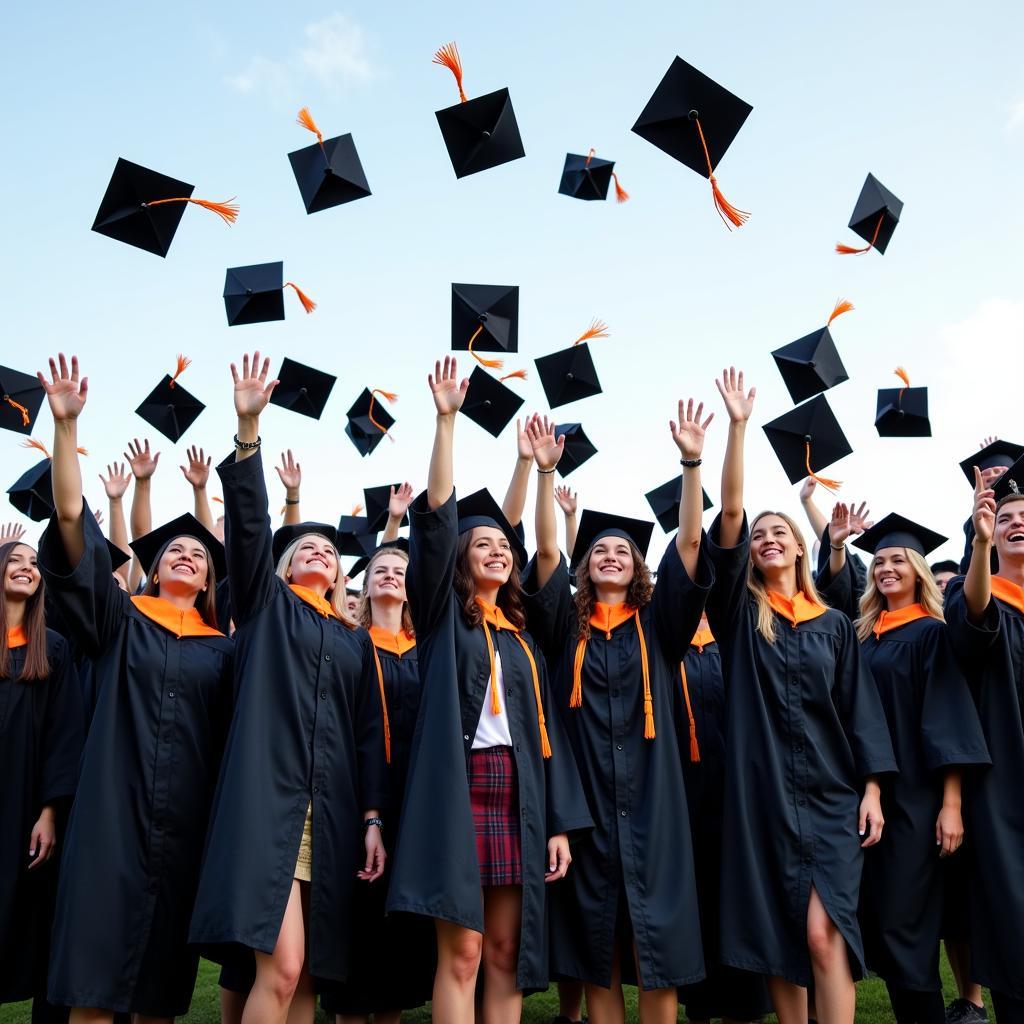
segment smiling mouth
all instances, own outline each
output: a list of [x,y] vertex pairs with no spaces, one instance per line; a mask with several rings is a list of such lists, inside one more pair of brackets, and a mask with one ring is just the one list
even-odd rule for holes
[[483,567],[489,571],[504,571],[506,568],[506,563],[502,561],[498,562],[486,562]]
[[1011,534],[1007,537],[1008,542],[1013,543],[1017,542],[1024,541],[1024,533],[1018,531]]
[[24,574],[17,574],[10,577],[10,581],[13,583],[24,583],[31,584],[32,578]]
[[184,570],[194,577],[196,574],[196,569],[191,565],[184,562],[179,562],[172,565],[172,571],[176,572],[182,570]]

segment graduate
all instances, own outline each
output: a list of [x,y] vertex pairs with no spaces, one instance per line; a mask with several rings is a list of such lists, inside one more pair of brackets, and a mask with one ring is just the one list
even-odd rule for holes
[[142,1018],[169,1020],[189,1010],[199,956],[186,941],[211,799],[231,708],[233,645],[217,628],[214,599],[219,544],[191,516],[181,517],[135,542],[134,548],[147,579],[144,594],[130,598],[114,580],[108,546],[82,498],[82,482],[77,450],[77,422],[86,404],[88,385],[74,356],[69,366],[63,355],[50,362],[50,380],[40,375],[55,423],[52,476],[55,511],[40,544],[39,561],[47,586],[76,642],[93,661],[97,701],[82,756],[80,778],[68,826],[57,897],[49,976],[50,1002],[71,1006],[71,1024],[111,1021],[115,1012],[131,1012]]
[[408,912],[435,918],[439,961],[433,991],[433,1019],[453,1024],[473,1024],[478,973],[482,963],[482,1020],[487,1024],[519,1019],[524,991],[548,987],[547,887],[562,885],[570,863],[570,836],[592,827],[571,750],[549,692],[544,659],[526,632],[519,577],[522,545],[495,501],[484,491],[455,502],[452,460],[454,425],[470,382],[458,378],[456,360],[448,356],[428,378],[437,414],[427,490],[411,506],[410,560],[405,584],[415,630],[423,695],[413,744],[387,911]]
[[852,1024],[855,1012],[855,984],[865,969],[857,911],[864,848],[880,841],[883,827],[879,775],[897,770],[882,706],[848,617],[823,605],[812,580],[809,551],[794,520],[782,513],[762,512],[748,527],[743,507],[743,442],[756,391],[744,392],[743,376],[730,369],[718,385],[731,419],[722,482],[722,508],[707,539],[717,575],[707,606],[709,623],[721,649],[726,695],[726,759],[721,896],[721,961],[769,976],[769,989],[780,1024],[804,1024],[807,1019],[807,985],[814,979],[818,1019],[834,1024]]
[[16,540],[0,542],[0,760],[0,1004],[33,998],[33,1018],[46,1003],[46,972],[59,854],[64,842],[63,830],[76,784],[83,729],[83,709],[69,644],[46,625],[44,587],[33,548]]
[[[992,487],[986,486],[981,468],[974,466],[975,496],[972,524],[975,538],[967,576],[952,580],[946,588],[945,613],[953,649],[970,684],[992,760],[992,768],[971,779],[965,795],[966,826],[979,840],[970,844],[969,878],[971,979],[991,989],[997,1024],[1020,1024],[1024,1019],[1024,946],[1020,941],[1024,907],[1021,867],[1024,862],[1024,816],[1021,812],[1020,787],[1024,772],[1024,733],[1020,678],[1024,633],[1024,529],[1024,473],[1018,474],[1016,464]],[[999,574],[991,574],[991,551],[998,554]]]
[[236,706],[213,807],[189,938],[215,960],[246,962],[255,950],[256,975],[241,1018],[246,1022],[284,1022],[293,1006],[293,1019],[313,1020],[313,978],[342,982],[347,978],[353,885],[375,882],[383,873],[385,854],[381,833],[387,790],[383,721],[372,646],[367,633],[345,618],[345,591],[332,527],[313,523],[290,524],[272,536],[260,449],[259,420],[278,382],[267,380],[270,364],[256,353],[243,359],[241,374],[232,363],[237,430],[234,453],[218,467],[224,493],[228,566],[236,645]]
[[687,803],[674,719],[681,699],[679,665],[699,621],[711,579],[709,563],[702,552],[700,463],[708,417],[692,401],[678,405],[678,421],[669,425],[684,468],[678,532],[661,561],[656,585],[644,561],[652,524],[588,511],[582,515],[571,562],[579,587],[573,598],[568,569],[558,549],[552,474],[562,454],[563,441],[545,420],[531,424],[538,474],[537,519],[538,553],[525,578],[529,616],[554,671],[555,688],[595,822],[594,831],[576,845],[573,873],[552,899],[552,963],[555,974],[584,981],[589,1020],[607,1024],[624,1019],[623,981],[639,985],[639,1013],[643,1023],[675,1021],[678,1007],[677,986],[700,980],[705,972]]

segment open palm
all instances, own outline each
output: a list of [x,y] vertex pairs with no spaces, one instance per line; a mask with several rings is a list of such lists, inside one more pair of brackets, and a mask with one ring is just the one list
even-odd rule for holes
[[72,355],[70,369],[63,353],[60,353],[57,362],[52,357],[48,360],[51,378],[49,382],[41,372],[36,374],[46,393],[50,409],[55,421],[77,420],[82,411],[86,402],[88,389],[88,379],[80,377],[78,359]]
[[264,358],[261,365],[259,351],[255,351],[251,358],[247,354],[243,356],[241,376],[235,364],[231,364],[234,393],[234,403],[237,416],[241,418],[258,417],[266,407],[274,390],[280,381],[274,380],[267,382],[270,362],[269,358]]

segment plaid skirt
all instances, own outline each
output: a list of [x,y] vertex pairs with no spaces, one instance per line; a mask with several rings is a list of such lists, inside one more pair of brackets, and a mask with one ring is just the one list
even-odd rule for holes
[[506,746],[471,750],[468,771],[468,780],[482,886],[522,885],[522,866],[517,775],[511,748]]

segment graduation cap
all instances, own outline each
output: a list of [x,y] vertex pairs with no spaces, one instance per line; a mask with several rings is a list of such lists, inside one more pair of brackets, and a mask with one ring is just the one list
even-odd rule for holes
[[591,339],[609,337],[608,327],[601,321],[594,319],[588,329],[576,339],[570,347],[539,358],[535,361],[542,385],[550,407],[554,408],[603,392],[587,342]]
[[945,543],[948,538],[924,527],[898,514],[891,513],[862,534],[853,542],[854,546],[873,555],[882,549],[894,547],[910,548],[924,557]]
[[959,463],[960,467],[972,488],[975,486],[973,467],[983,470],[999,467],[1010,467],[1024,455],[1024,446],[999,439],[996,439],[976,453]]
[[270,403],[316,419],[320,419],[337,377],[286,357],[283,361],[277,377],[279,382],[270,399]]
[[482,359],[474,350],[493,352],[518,352],[519,287],[513,286],[452,283],[452,312],[451,345],[453,350],[467,350],[482,365],[500,369],[503,361]]
[[518,569],[524,568],[528,560],[528,553],[519,533],[509,522],[500,506],[486,489],[481,489],[457,501],[458,531],[460,535],[476,527],[492,527],[501,530],[505,535],[518,562]]
[[733,206],[720,192],[714,171],[753,108],[677,56],[672,63],[634,125],[633,131],[710,181],[716,208],[727,226],[741,227],[749,217],[748,213]]
[[288,287],[294,289],[306,312],[311,313],[317,306],[294,282],[283,282],[283,261],[227,268],[223,296],[229,326],[266,322],[285,319],[283,288]]
[[191,514],[186,513],[153,530],[149,533],[131,542],[130,546],[147,577],[156,567],[156,561],[161,551],[170,541],[180,536],[190,536],[201,542],[209,551],[217,578],[222,580],[227,574],[227,565],[224,545]]
[[623,203],[629,199],[629,195],[622,187],[614,170],[614,161],[596,158],[595,149],[591,148],[586,158],[579,154],[567,153],[558,190],[560,194],[583,200],[606,200],[610,183],[614,180],[617,203]]
[[409,551],[409,542],[404,538],[397,538],[393,540],[383,542],[375,546],[372,554],[359,557],[351,566],[346,574],[350,580],[355,579],[366,570],[372,560],[378,553],[392,549],[403,550],[407,555]]
[[351,134],[347,134],[324,140],[307,107],[302,107],[295,122],[317,136],[317,143],[287,154],[308,215],[372,195]]
[[838,490],[840,482],[817,475],[817,471],[825,468],[851,453],[852,449],[824,395],[820,395],[762,426],[791,483],[796,483],[809,476],[830,491]]
[[108,539],[106,539],[106,544],[111,564],[112,571],[116,572],[121,567],[131,560],[131,555],[126,553],[120,548]]
[[195,204],[219,215],[226,224],[233,224],[237,218],[238,208],[231,199],[220,203],[191,197],[195,187],[119,157],[91,230],[163,257],[166,256],[187,204]]
[[606,537],[618,537],[629,540],[640,552],[642,557],[646,558],[654,526],[650,521],[635,519],[610,513],[585,509],[581,516],[569,572],[575,573],[592,546],[599,540]]
[[203,411],[206,406],[177,382],[178,378],[192,362],[186,357],[178,355],[175,375],[166,375],[136,409],[136,413],[173,442],[177,442]]
[[460,411],[497,438],[525,401],[510,388],[478,366],[474,370],[469,379],[469,385]]
[[272,540],[272,556],[275,566],[290,544],[309,533],[325,537],[338,551],[338,537],[336,528],[329,524],[314,522],[303,522],[296,524],[290,524],[282,526],[275,531]]
[[525,156],[524,150],[509,93],[507,88],[468,100],[463,90],[461,61],[456,45],[453,41],[435,52],[433,62],[449,68],[455,76],[461,103],[435,112],[443,136],[457,179]]
[[597,450],[585,433],[580,423],[568,423],[555,426],[554,437],[565,436],[565,443],[562,456],[557,465],[558,474],[564,478],[574,471],[596,454]]
[[377,400],[378,395],[390,402],[396,401],[398,395],[378,389],[364,389],[347,413],[348,422],[345,432],[363,457],[370,454],[386,435],[392,440],[389,431],[396,421]]
[[793,401],[798,403],[849,379],[829,330],[831,324],[836,317],[854,308],[851,302],[842,299],[836,305],[825,327],[771,352]]
[[884,254],[897,225],[903,208],[903,203],[875,178],[873,174],[869,173],[862,188],[848,226],[869,244],[858,249],[837,242],[835,249],[838,254],[859,254],[874,249]]
[[344,555],[364,557],[373,553],[377,546],[377,531],[373,529],[366,516],[358,514],[359,506],[351,515],[343,515],[339,518],[336,545],[340,554]]
[[[658,523],[666,533],[670,533],[678,529],[679,508],[682,498],[683,478],[681,474],[646,493],[645,496]],[[714,505],[706,491],[702,489],[703,510],[706,511]]]
[[911,388],[908,373],[900,366],[894,371],[904,383],[902,388],[880,389],[878,393],[875,425],[880,437],[931,437],[931,427],[928,415],[928,396],[926,387]]
[[[396,490],[400,487],[400,482],[393,485],[383,485],[363,489],[365,513],[369,529],[375,532],[382,531],[387,524],[392,487]],[[408,513],[406,514],[399,525],[403,526],[409,523]]]
[[[48,452],[45,459],[26,470],[7,491],[11,503],[17,510],[30,519],[37,522],[48,519],[54,511],[50,458]],[[46,450],[37,442],[26,442],[24,446]]]
[[1010,495],[1024,494],[1024,457],[1021,457],[994,482],[993,487],[994,497],[997,502]]
[[0,428],[23,434],[30,434],[45,396],[45,392],[37,377],[0,365]]

